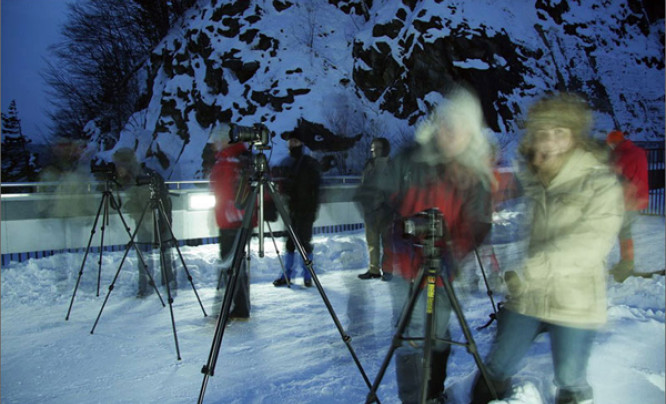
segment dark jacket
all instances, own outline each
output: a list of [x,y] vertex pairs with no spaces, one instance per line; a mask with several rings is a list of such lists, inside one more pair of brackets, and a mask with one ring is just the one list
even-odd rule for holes
[[357,189],[354,196],[354,200],[360,205],[360,209],[363,214],[366,225],[377,228],[382,228],[389,224],[392,220],[393,213],[387,204],[388,198],[384,195],[378,195],[379,184],[388,180],[384,177],[389,173],[388,167],[390,163],[388,157],[380,157],[373,159],[369,159],[364,168],[361,183]]
[[313,158],[304,154],[296,159],[289,157],[284,159],[277,171],[282,179],[280,183],[282,193],[287,199],[287,204],[291,217],[296,215],[313,222],[315,220],[320,201],[320,187],[321,181],[320,168],[318,162]]

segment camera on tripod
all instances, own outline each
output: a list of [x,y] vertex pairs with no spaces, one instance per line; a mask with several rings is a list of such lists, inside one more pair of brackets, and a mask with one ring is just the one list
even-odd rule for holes
[[148,174],[143,174],[138,176],[137,176],[135,180],[137,186],[152,185],[154,185],[154,180],[152,175]]
[[437,209],[430,209],[419,213],[418,213],[411,217],[403,220],[403,236],[408,238],[412,237],[421,240],[431,238],[441,239],[444,235],[444,220],[441,212]]
[[257,123],[250,127],[232,124],[229,133],[229,137],[230,143],[246,142],[261,146],[267,146],[269,141],[269,130],[265,125]]
[[116,165],[112,162],[105,162],[103,161],[97,164],[93,161],[91,161],[91,172],[94,176],[96,178],[102,181],[113,181],[117,179],[117,174]]

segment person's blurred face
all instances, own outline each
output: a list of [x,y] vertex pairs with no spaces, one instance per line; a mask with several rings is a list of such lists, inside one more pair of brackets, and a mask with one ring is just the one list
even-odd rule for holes
[[296,148],[300,146],[302,146],[303,143],[298,139],[296,138],[290,138],[288,141],[288,148],[291,149]]
[[472,133],[470,128],[460,122],[451,122],[450,125],[442,126],[439,130],[437,138],[437,142],[440,150],[446,158],[453,158],[461,154],[468,146],[472,137]]
[[218,137],[212,144],[213,148],[218,152],[225,149],[230,143],[230,140],[226,137]]
[[574,146],[573,136],[571,130],[567,128],[552,125],[546,126],[536,131],[534,138],[534,152],[535,152],[533,164],[541,170],[552,171],[558,171],[566,155]]
[[372,158],[375,159],[382,156],[383,154],[383,148],[381,143],[377,142],[372,142],[370,149],[371,155]]

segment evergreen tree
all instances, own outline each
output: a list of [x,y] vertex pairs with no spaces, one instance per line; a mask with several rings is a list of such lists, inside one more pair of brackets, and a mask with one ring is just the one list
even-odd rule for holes
[[2,172],[2,182],[18,182],[35,181],[37,172],[35,161],[37,157],[29,151],[27,146],[31,141],[23,134],[15,100],[11,100],[7,113],[1,113],[2,125],[1,135],[2,137],[2,161],[1,166]]

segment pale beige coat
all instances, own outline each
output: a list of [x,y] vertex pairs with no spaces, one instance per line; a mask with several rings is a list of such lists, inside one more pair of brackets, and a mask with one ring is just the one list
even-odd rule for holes
[[518,278],[508,284],[510,296],[506,307],[522,314],[538,318],[546,322],[582,328],[597,328],[605,323],[607,315],[605,260],[616,239],[624,214],[622,189],[615,176],[607,165],[599,162],[591,153],[576,149],[565,163],[561,170],[547,187],[531,175],[525,179],[525,193],[531,209],[531,235],[527,260]]

